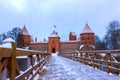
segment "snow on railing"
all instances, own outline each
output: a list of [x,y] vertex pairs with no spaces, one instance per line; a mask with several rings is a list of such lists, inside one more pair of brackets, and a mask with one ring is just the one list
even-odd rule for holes
[[[47,60],[48,60],[50,53],[46,52],[37,51],[33,50],[28,50],[17,48],[16,49],[16,44],[15,42],[11,42],[9,43],[5,43],[2,45],[0,45],[0,74],[2,74],[4,70],[5,69],[9,70],[7,72],[10,74],[6,74],[6,76],[9,75],[9,79],[12,80],[16,80],[14,79],[19,80],[25,80],[25,78],[28,78],[33,79],[36,75],[42,68]],[[20,74],[21,71],[19,66],[16,60],[18,58],[24,58],[22,57],[26,58],[30,58],[29,64],[30,62],[31,66],[31,67]],[[37,60],[35,62],[34,60],[36,59],[34,59],[36,56]],[[32,75],[32,77],[29,77],[29,75]],[[33,74],[34,69],[35,71]],[[17,77],[15,76],[16,74],[17,76]]]
[[120,62],[116,60],[115,56],[116,58],[116,56],[120,56],[120,50],[93,50],[89,51],[83,51],[69,52],[70,51],[62,53],[61,53],[58,55],[69,58],[70,59],[72,59],[79,62],[83,63],[87,65],[92,66],[96,69],[96,68],[99,69],[106,71],[108,74],[111,73],[115,74],[120,75]]

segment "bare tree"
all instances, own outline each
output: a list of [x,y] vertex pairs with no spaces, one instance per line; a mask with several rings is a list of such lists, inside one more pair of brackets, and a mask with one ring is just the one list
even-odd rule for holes
[[105,36],[104,39],[108,49],[120,49],[120,23],[117,21],[112,21],[111,23],[110,21],[108,28],[107,26],[107,31]]
[[106,49],[106,45],[104,41],[100,40],[100,39],[96,34],[95,36],[95,49],[98,50],[105,50]]

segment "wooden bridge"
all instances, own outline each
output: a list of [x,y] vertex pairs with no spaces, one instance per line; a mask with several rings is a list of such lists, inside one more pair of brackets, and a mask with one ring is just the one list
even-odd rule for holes
[[[7,77],[11,80],[24,80],[28,79],[30,80],[34,80],[34,77],[38,74],[40,75],[41,70],[42,72],[43,66],[47,63],[45,62],[49,62],[51,54],[52,53],[38,51],[22,49],[18,48],[16,48],[16,43],[12,42],[12,46],[11,48],[1,47],[0,50],[0,74],[2,74],[6,68],[7,70]],[[117,74],[117,76],[120,75],[120,62],[117,61],[114,57],[114,56],[119,55],[120,55],[120,50],[96,50],[98,51],[93,50],[91,51],[84,51],[70,52],[70,51],[68,52],[60,53],[57,55],[68,58],[81,63],[94,67],[95,69],[98,68],[96,69],[101,69],[105,71],[109,74],[110,73]],[[19,64],[18,65],[16,58],[19,56],[26,56],[31,60],[29,60],[31,67],[30,65],[28,69],[27,69],[21,73],[20,71],[21,71]]]

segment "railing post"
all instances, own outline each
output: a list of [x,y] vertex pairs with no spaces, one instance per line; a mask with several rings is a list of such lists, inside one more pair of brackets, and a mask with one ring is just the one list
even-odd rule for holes
[[31,64],[33,68],[34,63],[34,59],[33,55],[29,56],[31,57]]
[[39,63],[40,60],[40,56],[41,55],[37,54],[37,59]]
[[10,68],[10,80],[15,80],[15,73],[16,67],[15,63],[16,59],[16,43],[14,42],[12,42],[12,51],[11,55]]

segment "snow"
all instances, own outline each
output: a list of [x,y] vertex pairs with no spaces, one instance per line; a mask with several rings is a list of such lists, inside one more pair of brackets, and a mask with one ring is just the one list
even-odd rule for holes
[[10,43],[5,43],[1,45],[0,44],[0,48],[12,48],[12,44]]
[[[80,49],[85,46],[87,45],[80,45],[80,48],[78,49]],[[91,47],[95,49],[95,46],[93,45],[88,45]]]
[[22,32],[23,35],[30,35],[26,32]]
[[29,58],[26,56],[18,56],[15,58]]
[[0,80],[6,80],[7,76],[7,69],[6,67],[0,75]]
[[58,35],[54,34],[53,34],[48,37],[60,37]]
[[17,50],[28,51],[36,51],[34,50],[30,50],[21,48],[17,48]]
[[52,54],[52,55],[49,62],[48,63],[44,68],[44,70],[45,68],[47,72],[46,73],[42,78],[42,80],[120,80],[120,76],[114,75],[110,75],[105,72],[102,71],[98,69],[99,70],[96,70],[93,68],[89,66],[87,66],[83,64],[69,59],[59,56],[56,54]]
[[38,44],[39,43],[49,43],[47,41],[45,42],[30,42],[31,44],[34,43],[32,44],[36,43]]
[[3,41],[1,46],[0,44],[0,48],[12,48],[12,46],[11,42],[15,42],[12,38],[8,38],[4,40]]
[[39,75],[37,74],[34,78],[33,80],[39,80]]
[[79,49],[80,49],[85,45],[81,45]]
[[75,32],[71,32],[72,35],[75,36],[76,36],[76,33]]
[[82,32],[83,33],[93,33],[93,32],[89,26],[90,25],[86,24]]
[[6,38],[7,39],[3,40],[3,43],[14,42],[16,41],[11,38]]
[[61,41],[61,43],[63,43],[66,42],[64,43],[69,42],[80,42],[80,40],[74,40],[72,41]]
[[21,34],[25,35],[29,35],[29,34],[25,26],[25,24],[22,30]]
[[58,32],[53,31],[49,37],[59,37],[57,33]]

